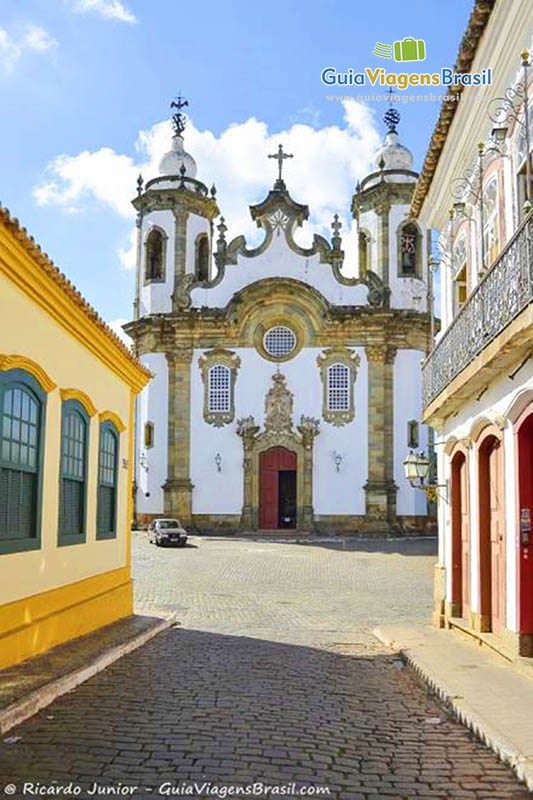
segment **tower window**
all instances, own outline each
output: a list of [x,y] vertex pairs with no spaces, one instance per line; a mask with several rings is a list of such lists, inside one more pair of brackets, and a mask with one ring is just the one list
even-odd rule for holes
[[150,422],[146,422],[144,428],[144,444],[145,448],[152,448],[154,445],[154,425]]
[[230,393],[231,391],[231,371],[229,367],[219,364],[217,364],[209,369],[209,412],[220,412],[224,413],[230,411],[231,399]]
[[196,251],[195,270],[197,281],[205,281],[209,280],[209,242],[207,234],[200,234],[196,240]]
[[146,239],[146,259],[145,278],[146,282],[164,281],[164,276],[165,238],[163,232],[157,228],[152,228]]
[[407,424],[407,446],[410,448],[417,448],[419,445],[419,423],[415,420],[410,420]]
[[327,373],[327,407],[328,411],[348,411],[350,407],[350,369],[346,365],[339,363],[335,363],[328,368]]
[[370,235],[364,231],[360,231],[358,240],[359,260],[359,278],[364,279],[367,275],[368,271],[371,267],[370,258]]
[[409,223],[400,228],[399,233],[399,275],[408,277],[411,276],[416,276],[419,271],[418,268],[420,244],[420,235],[417,227],[413,224]]

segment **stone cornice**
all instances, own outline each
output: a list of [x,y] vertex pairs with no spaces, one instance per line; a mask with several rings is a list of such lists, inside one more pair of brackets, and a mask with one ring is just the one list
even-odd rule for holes
[[177,186],[173,188],[157,188],[155,186],[132,201],[133,206],[144,215],[153,211],[160,210],[186,211],[197,214],[211,220],[218,216],[220,212],[214,198],[189,189],[185,186]]
[[[456,111],[461,103],[457,101],[449,101],[448,96],[461,94],[464,89],[463,84],[451,87],[443,101],[437,122],[434,129],[411,203],[411,212],[414,217],[418,216],[430,187],[450,128]],[[494,8],[496,0],[476,0],[466,31],[462,38],[454,68],[454,72],[461,73],[468,73],[471,67],[480,41]]]

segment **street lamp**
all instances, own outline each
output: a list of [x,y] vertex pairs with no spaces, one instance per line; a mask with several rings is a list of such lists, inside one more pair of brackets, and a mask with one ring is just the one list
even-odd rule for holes
[[[425,483],[429,474],[431,463],[429,458],[421,450],[418,454],[411,450],[403,462],[405,476],[412,488],[420,489],[425,491],[428,502],[437,502],[439,497],[448,503],[447,492],[447,484],[441,484]],[[446,490],[442,495],[439,491],[439,489]]]

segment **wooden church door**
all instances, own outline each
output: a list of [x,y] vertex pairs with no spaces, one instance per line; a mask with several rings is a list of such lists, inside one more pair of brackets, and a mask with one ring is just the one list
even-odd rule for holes
[[[293,527],[282,522],[285,518],[285,508],[294,505],[294,525],[295,521],[296,498],[295,494],[297,461],[296,453],[283,447],[273,447],[259,454],[259,528],[267,530],[272,530],[287,526]],[[294,499],[287,496],[286,492],[294,492]],[[290,473],[294,475],[293,480],[289,479]]]

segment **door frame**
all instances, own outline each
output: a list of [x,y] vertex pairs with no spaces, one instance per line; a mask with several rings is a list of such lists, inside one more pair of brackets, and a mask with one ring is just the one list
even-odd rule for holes
[[312,528],[314,521],[313,498],[313,442],[308,442],[291,432],[271,432],[267,431],[250,440],[243,439],[244,452],[243,503],[241,525],[243,529],[259,530],[259,459],[260,453],[277,446],[284,447],[289,450],[295,452],[297,460],[296,481],[297,500],[296,519],[296,529]]
[[[451,494],[450,502],[451,532],[451,597],[448,606],[448,616],[462,618],[467,610],[471,608],[471,591],[470,568],[471,563],[470,528],[470,456],[469,449],[460,441],[455,444],[449,455]],[[465,576],[463,566],[463,557],[464,553],[462,531],[463,516],[467,517],[468,569]],[[458,476],[462,465],[465,469],[467,490],[466,497],[463,497]],[[463,604],[463,592],[468,595],[468,605]],[[460,509],[457,508],[457,497],[459,493],[461,501]],[[462,459],[462,464],[454,463]]]
[[490,507],[486,508],[486,497],[482,480],[490,476],[490,453],[486,452],[491,446],[488,440],[497,441],[498,459],[500,508],[499,513],[503,539],[500,548],[502,562],[503,582],[499,583],[498,591],[502,593],[501,600],[503,611],[502,630],[506,624],[506,557],[505,474],[504,445],[502,431],[493,423],[485,425],[479,432],[475,442],[478,477],[478,561],[478,596],[479,610],[475,618],[475,628],[481,632],[491,632],[493,628],[493,574],[493,551],[491,535],[491,522]]

